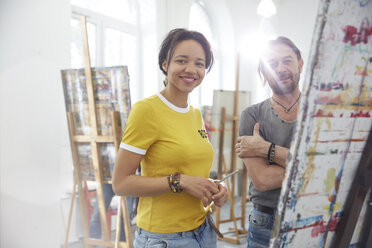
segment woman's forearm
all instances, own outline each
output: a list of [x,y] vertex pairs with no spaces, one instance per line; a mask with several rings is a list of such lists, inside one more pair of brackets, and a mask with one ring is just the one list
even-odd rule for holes
[[132,174],[134,175],[128,175],[119,179],[121,180],[113,180],[113,188],[114,192],[118,195],[135,196],[137,197],[142,196],[154,196],[162,194],[171,192],[168,182],[167,177],[160,177],[158,178],[141,176]]

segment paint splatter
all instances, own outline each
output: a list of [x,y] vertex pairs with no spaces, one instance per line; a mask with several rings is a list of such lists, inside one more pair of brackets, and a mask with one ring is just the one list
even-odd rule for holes
[[[295,231],[312,227],[311,234],[312,237],[316,237],[325,232],[327,228],[327,223],[323,219],[323,215],[319,215],[317,216],[313,216],[301,219],[299,218],[294,222],[287,222],[284,224],[284,228],[280,231],[283,232],[288,232]],[[329,229],[332,232],[336,230],[337,226],[339,223],[343,214],[344,213],[340,211],[335,213],[330,222]]]
[[341,98],[340,96],[333,97],[323,96],[319,96],[319,97],[315,99],[315,104],[321,104],[338,105],[342,105],[344,102]]
[[360,0],[359,3],[360,8],[361,7],[365,7],[366,6],[370,3],[372,2],[372,0]]
[[355,75],[364,76],[370,76],[368,75],[372,73],[372,70],[370,70],[361,66],[356,65],[356,71],[354,73]]
[[285,229],[283,229],[283,232],[287,232],[294,231],[311,227],[322,225],[324,221],[323,219],[323,215],[319,215],[317,216],[313,216],[306,218],[302,219],[298,219],[293,223],[286,222],[284,226],[285,226]]
[[[343,84],[339,81],[335,82],[323,83],[325,82],[320,83],[320,87],[319,90],[321,91],[330,92],[328,91],[339,90],[344,90],[345,88]],[[316,88],[318,88],[317,86]]]
[[330,154],[337,154],[338,153],[338,149],[330,149]]
[[371,116],[369,112],[367,111],[364,113],[362,110],[357,113],[356,114],[352,112],[350,115],[351,118],[356,118],[363,117],[370,118]]
[[331,219],[329,226],[329,228],[325,221],[323,221],[317,225],[314,225],[313,229],[311,231],[311,235],[313,238],[319,236],[319,235],[324,233],[327,231],[329,231],[334,232],[336,229],[340,221],[343,214],[343,212],[337,212]]
[[324,191],[330,193],[334,185],[334,183],[336,176],[336,169],[334,168],[332,168],[327,171],[327,177],[324,181],[324,185],[323,189]]
[[328,140],[316,141],[319,143],[329,143],[340,142],[344,143],[343,142],[347,143],[356,142],[366,142],[366,139],[361,138],[359,139],[342,139]]
[[[341,207],[342,205],[341,204],[343,203],[339,202],[335,202],[334,207],[334,211],[338,211]],[[330,208],[330,206],[328,205],[323,208],[325,210],[329,210]],[[332,197],[329,198],[332,199],[333,199],[333,195]]]
[[323,109],[318,109],[318,110],[315,115],[312,116],[315,117],[334,117],[333,113],[332,112],[328,112],[321,110]]
[[366,19],[362,21],[362,22],[359,29],[354,26],[350,25],[347,25],[342,29],[345,34],[343,41],[344,43],[348,43],[351,42],[351,45],[354,46],[360,43],[362,43],[367,44],[368,42],[369,36],[372,35],[372,25],[369,24],[368,19]]

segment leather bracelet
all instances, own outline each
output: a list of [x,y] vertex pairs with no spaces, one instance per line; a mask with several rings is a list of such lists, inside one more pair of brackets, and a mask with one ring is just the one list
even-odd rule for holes
[[275,144],[273,143],[272,142],[268,151],[268,157],[267,155],[268,163],[270,165],[274,164],[275,148]]
[[268,151],[267,156],[267,160],[271,159],[270,158],[270,154],[273,144],[274,143],[271,143],[269,148]]

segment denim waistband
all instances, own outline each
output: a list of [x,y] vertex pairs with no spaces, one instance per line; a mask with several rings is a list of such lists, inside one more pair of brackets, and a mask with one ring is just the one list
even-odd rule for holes
[[183,232],[165,233],[160,233],[150,232],[143,229],[139,227],[137,227],[137,230],[138,234],[142,234],[148,237],[155,238],[170,238],[187,237],[191,236],[196,235],[200,228],[201,228],[206,225],[206,221],[204,221],[202,225],[192,230]]

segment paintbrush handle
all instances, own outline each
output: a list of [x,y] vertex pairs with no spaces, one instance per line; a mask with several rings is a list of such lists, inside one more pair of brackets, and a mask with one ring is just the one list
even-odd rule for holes
[[217,182],[216,184],[218,184],[216,185],[220,184],[228,178],[237,173],[241,170],[238,169],[236,170],[235,171],[230,173],[218,181]]

